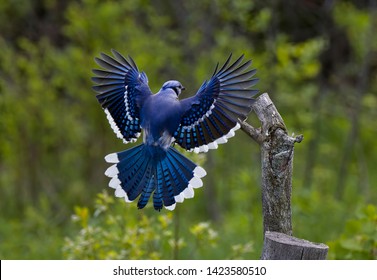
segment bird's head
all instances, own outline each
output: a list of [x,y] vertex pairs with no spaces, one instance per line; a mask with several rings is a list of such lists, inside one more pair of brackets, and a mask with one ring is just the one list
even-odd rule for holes
[[164,83],[161,89],[162,90],[172,89],[176,94],[178,97],[181,93],[183,89],[184,90],[185,89],[179,81],[173,80],[171,80]]

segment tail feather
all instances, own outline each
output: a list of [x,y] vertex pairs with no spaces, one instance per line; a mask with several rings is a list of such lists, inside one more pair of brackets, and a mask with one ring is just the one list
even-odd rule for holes
[[172,153],[169,154],[169,159],[183,182],[179,185],[177,186],[176,191],[175,193],[178,194],[182,192],[186,187],[188,187],[189,182],[193,175],[192,172],[196,165],[190,166],[192,162],[183,156],[181,155],[174,149]]
[[176,150],[176,149],[173,148],[169,149],[173,152],[169,153],[174,157],[178,164],[179,163],[183,168],[182,172],[183,171],[186,172],[188,175],[197,165],[187,158],[185,157]]
[[179,161],[178,162],[174,156],[169,154],[167,158],[168,158],[169,166],[170,173],[175,175],[177,179],[178,183],[175,186],[174,194],[177,195],[183,191],[187,186],[190,178],[192,177],[192,173],[184,172],[186,169],[184,166],[182,169],[182,165]]
[[164,187],[164,179],[162,173],[161,162],[159,162],[158,161],[156,170],[157,180],[157,186],[153,196],[153,200],[154,208],[159,211],[162,209],[163,205],[162,195],[162,191]]
[[128,180],[129,181],[124,181],[125,187],[124,186],[125,191],[129,193],[129,197],[131,201],[132,200],[136,199],[143,190],[144,187],[149,185],[152,175],[151,167],[149,158],[143,161],[141,166],[136,166],[134,167],[135,171],[135,175]]
[[135,165],[128,169],[119,170],[118,178],[123,184],[122,188],[126,191],[129,196],[130,199],[133,200],[139,195],[141,190],[135,195],[134,194],[135,190],[136,192],[139,187],[139,183],[146,172],[146,170],[148,166],[146,161],[139,160]]
[[[137,205],[139,209],[140,209],[144,208],[147,204],[152,193],[152,192],[155,188],[155,183],[154,176],[150,174],[148,175],[152,177],[149,177],[142,191]],[[148,171],[150,172],[150,168]]]
[[128,170],[135,167],[136,164],[141,163],[145,153],[141,150],[137,149],[138,151],[130,153],[130,155],[123,158],[120,157],[120,160],[117,166],[119,173],[123,174],[123,171]]
[[167,159],[166,163],[168,167],[169,173],[174,183],[173,191],[174,197],[175,202],[183,202],[184,197],[179,197],[179,196],[187,186],[188,184],[188,180],[187,178],[183,176],[183,173],[178,171],[176,165],[175,167],[174,162],[171,162],[170,157],[167,157]]
[[164,181],[163,194],[163,201],[165,206],[169,206],[175,203],[174,194],[173,184],[175,184],[175,182],[172,176],[171,172],[168,167],[167,162],[168,161],[165,160],[161,161],[161,163],[162,168]]
[[111,154],[105,157],[106,161],[116,163],[106,170],[105,174],[112,178],[109,184],[109,186],[115,189],[115,195],[119,197],[124,197],[127,202],[133,201],[139,196],[137,207],[141,209],[145,207],[153,193],[153,203],[156,210],[160,211],[164,205],[168,210],[172,210],[176,207],[176,202],[182,202],[186,198],[190,198],[194,196],[194,189],[203,186],[201,179],[207,174],[203,169],[182,155],[174,148],[170,148],[165,151],[159,147],[149,146],[142,144],[120,153]]

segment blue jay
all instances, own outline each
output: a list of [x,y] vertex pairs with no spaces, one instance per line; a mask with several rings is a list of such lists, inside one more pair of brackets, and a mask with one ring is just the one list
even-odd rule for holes
[[137,205],[139,209],[144,208],[152,195],[154,208],[159,211],[164,207],[169,210],[173,210],[177,203],[194,196],[194,189],[203,186],[201,178],[206,175],[206,171],[176,150],[172,145],[177,144],[186,150],[197,153],[215,149],[235,135],[235,131],[240,128],[239,121],[245,120],[250,112],[257,90],[250,89],[259,80],[253,77],[257,70],[249,68],[251,61],[242,62],[243,55],[231,64],[231,54],[221,68],[217,65],[211,78],[203,83],[195,95],[186,99],[178,100],[179,95],[185,89],[179,81],[173,80],[165,82],[159,92],[153,94],[149,88],[147,75],[140,71],[131,57],[126,58],[113,49],[112,56],[102,53],[100,58],[95,58],[96,63],[103,69],[92,69],[95,75],[92,79],[96,85],[92,88],[98,93],[96,97],[107,115],[108,120],[117,137],[122,139],[124,143],[135,142],[143,130],[143,143],[128,150],[107,155],[104,160],[114,164],[106,170],[105,175],[111,178],[109,186],[115,189],[115,196],[124,198],[128,203],[139,197]]

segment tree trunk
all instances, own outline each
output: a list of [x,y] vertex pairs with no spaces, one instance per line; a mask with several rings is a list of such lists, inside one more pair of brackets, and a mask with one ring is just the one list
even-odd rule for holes
[[[255,112],[261,122],[261,128],[256,129],[246,122],[241,122],[241,126],[244,131],[261,146],[262,174],[262,202],[263,220],[264,236],[268,232],[273,232],[287,236],[292,236],[291,205],[292,177],[292,173],[294,149],[294,144],[299,143],[303,140],[303,136],[292,137],[288,136],[284,122],[267,93],[264,93],[257,98],[253,106]],[[286,241],[286,246],[291,246],[292,239],[296,240],[295,246],[301,248],[301,252],[311,253],[307,249],[309,241],[298,242],[297,238],[281,238],[278,242],[274,241],[269,237],[265,236],[265,243],[262,258],[279,257],[274,252],[280,251],[287,248],[282,246]],[[280,254],[281,258],[298,257],[292,253],[291,255]],[[306,259],[315,258],[314,254],[312,257],[304,255]],[[324,257],[326,257],[327,251]]]

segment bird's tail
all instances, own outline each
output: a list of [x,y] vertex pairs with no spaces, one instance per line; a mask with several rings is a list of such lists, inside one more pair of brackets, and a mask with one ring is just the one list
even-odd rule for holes
[[109,184],[109,186],[115,189],[115,196],[120,197],[124,197],[126,202],[132,202],[139,196],[138,208],[144,208],[153,192],[153,200],[154,208],[159,211],[164,206],[171,211],[176,207],[176,202],[182,202],[186,198],[192,198],[194,195],[194,188],[200,188],[203,184],[201,178],[206,175],[205,170],[200,167],[171,147],[166,151],[159,147],[142,144],[122,152],[110,154],[104,158],[106,161],[114,164],[106,170],[105,175],[112,178]]

